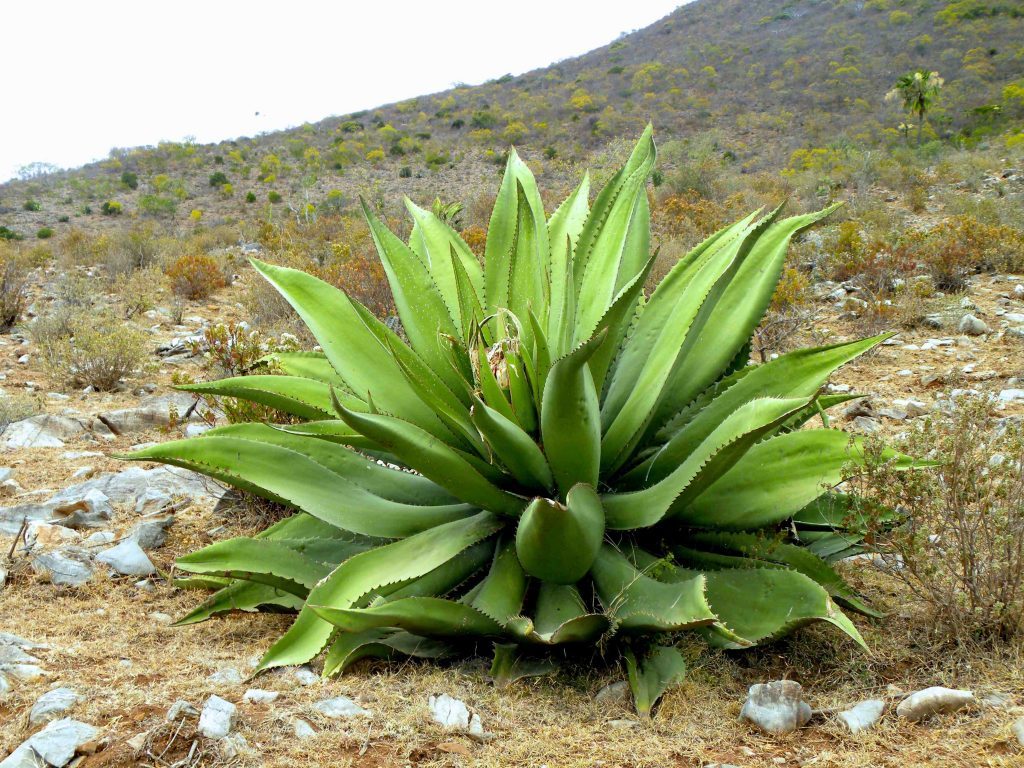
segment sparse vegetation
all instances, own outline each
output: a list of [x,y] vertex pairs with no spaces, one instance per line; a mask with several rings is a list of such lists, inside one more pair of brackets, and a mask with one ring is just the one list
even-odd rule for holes
[[178,258],[166,268],[165,272],[170,282],[172,291],[177,295],[190,300],[204,299],[226,284],[221,264],[213,257],[202,254],[187,254]]
[[90,386],[99,391],[113,390],[121,381],[137,372],[146,356],[146,334],[127,325],[119,318],[82,313],[72,317],[63,333],[54,332],[39,339],[39,345],[50,377],[60,385],[73,388]]

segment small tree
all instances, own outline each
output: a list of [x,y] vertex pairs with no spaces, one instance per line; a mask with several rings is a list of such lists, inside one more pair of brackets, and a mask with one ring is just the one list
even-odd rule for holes
[[886,101],[900,99],[905,110],[917,116],[918,120],[917,129],[917,146],[921,145],[921,133],[926,114],[934,105],[945,82],[936,71],[917,70],[905,74],[898,79],[893,87],[886,95]]

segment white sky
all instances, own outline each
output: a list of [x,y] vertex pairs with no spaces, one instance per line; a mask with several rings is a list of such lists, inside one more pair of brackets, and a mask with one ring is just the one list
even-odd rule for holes
[[650,25],[687,0],[634,0],[624,3],[576,0],[442,0],[279,1],[189,0],[161,3],[150,0],[87,2],[80,0],[30,0],[3,3],[0,67],[4,108],[0,112],[0,182],[13,176],[19,167],[36,160],[70,168],[106,156],[112,147],[144,146],[194,135],[201,143],[271,131],[441,90],[457,82],[475,84],[509,73],[518,74],[611,43],[620,33]]

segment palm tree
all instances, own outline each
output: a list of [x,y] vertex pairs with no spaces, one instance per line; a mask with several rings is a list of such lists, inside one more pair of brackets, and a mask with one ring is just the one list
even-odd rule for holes
[[886,100],[901,99],[904,109],[916,115],[918,119],[917,130],[917,146],[921,145],[921,133],[926,113],[934,104],[944,83],[937,71],[919,70],[905,74],[898,79],[891,90],[886,95]]

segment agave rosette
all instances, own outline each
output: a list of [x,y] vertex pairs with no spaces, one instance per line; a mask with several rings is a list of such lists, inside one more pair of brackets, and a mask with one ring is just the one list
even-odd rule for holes
[[[407,245],[365,210],[401,319],[401,336],[342,291],[300,271],[255,261],[254,266],[298,312],[323,351],[276,355],[281,375],[251,375],[186,387],[193,392],[246,399],[291,414],[298,424],[238,424],[135,452],[129,458],[183,466],[296,509],[296,513],[254,537],[223,540],[178,560],[178,568],[196,575],[188,583],[219,590],[180,623],[192,623],[229,610],[298,610],[297,620],[264,655],[259,668],[306,663],[326,650],[324,673],[332,675],[364,656],[445,655],[483,640],[496,647],[495,676],[514,677],[523,658],[611,638],[629,641],[692,629],[731,649],[752,646],[812,621],[828,621],[862,645],[858,631],[838,605],[872,614],[829,563],[862,550],[849,499],[832,492],[847,464],[863,460],[862,445],[840,430],[804,425],[847,396],[822,395],[823,384],[838,367],[881,342],[885,336],[793,352],[761,365],[748,364],[751,336],[770,303],[791,238],[832,210],[790,217],[752,214],[693,247],[647,297],[644,292],[653,264],[646,183],[656,156],[649,127],[626,163],[589,205],[588,178],[548,217],[533,176],[513,150],[510,155],[489,226],[483,267],[456,231],[436,216],[406,200],[414,225]],[[624,653],[639,706],[647,711],[663,685],[681,675],[682,661],[673,648]],[[911,458],[888,452],[895,467],[913,467]]]

